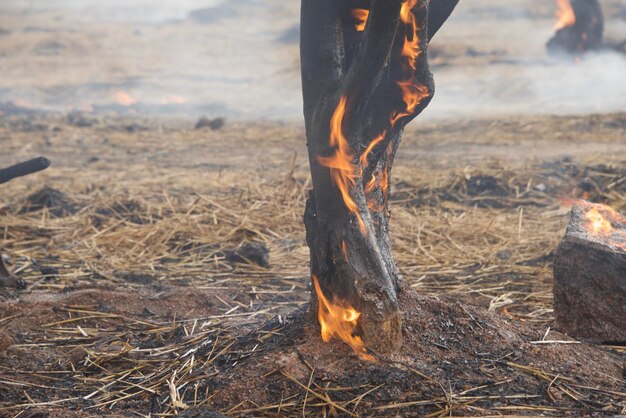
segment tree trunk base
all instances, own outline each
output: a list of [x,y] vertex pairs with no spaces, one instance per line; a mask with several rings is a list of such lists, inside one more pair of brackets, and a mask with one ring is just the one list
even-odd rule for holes
[[[278,411],[283,415],[320,416],[334,409],[336,416],[422,416],[433,414],[475,415],[478,407],[481,413],[509,408],[523,411],[554,413],[556,406],[561,414],[571,411],[583,415],[606,406],[603,415],[619,414],[621,410],[622,372],[623,355],[592,345],[580,344],[557,332],[551,332],[544,338],[545,328],[536,329],[527,324],[473,305],[464,305],[451,298],[423,296],[408,287],[398,293],[399,309],[402,313],[404,341],[401,351],[389,353],[371,351],[377,362],[364,362],[347,346],[340,342],[322,343],[318,326],[310,319],[311,312],[300,312],[265,327],[241,340],[233,349],[245,354],[244,358],[235,356],[220,368],[212,383],[217,388],[207,406],[220,410],[229,410],[235,415],[240,415],[234,405],[243,410],[254,407],[266,415]],[[581,395],[574,399],[564,394],[570,384]],[[581,399],[594,399],[593,403],[580,403]],[[525,397],[520,407],[520,394]]]

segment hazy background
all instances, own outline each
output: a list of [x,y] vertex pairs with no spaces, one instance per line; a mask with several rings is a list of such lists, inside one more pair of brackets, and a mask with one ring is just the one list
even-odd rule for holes
[[[202,115],[249,119],[301,120],[301,104],[298,56],[299,0],[0,0],[0,103],[13,103],[20,107],[67,111],[71,110],[169,115]],[[626,55],[615,51],[589,54],[577,62],[555,60],[547,56],[544,45],[553,33],[555,2],[551,0],[461,0],[460,4],[431,45],[431,66],[436,78],[437,94],[423,118],[459,117],[513,113],[594,113],[626,110]],[[626,0],[604,0],[605,38],[616,42],[626,40]]]

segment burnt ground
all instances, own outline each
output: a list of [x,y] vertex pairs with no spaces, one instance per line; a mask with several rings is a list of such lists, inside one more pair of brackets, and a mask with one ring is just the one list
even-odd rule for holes
[[208,416],[204,407],[231,415],[427,415],[573,414],[618,415],[625,411],[624,352],[620,347],[580,344],[552,329],[552,257],[565,229],[570,202],[583,198],[626,210],[626,117],[623,113],[566,117],[546,116],[425,122],[406,132],[392,180],[392,237],[395,255],[403,276],[404,347],[398,354],[380,355],[377,363],[363,363],[340,343],[322,344],[315,323],[303,313],[309,296],[308,256],[301,219],[309,180],[302,127],[290,124],[230,122],[219,129],[194,129],[196,120],[158,120],[83,114],[83,123],[74,115],[33,113],[2,116],[0,122],[1,166],[42,154],[54,162],[47,171],[2,185],[0,226],[3,233],[2,252],[10,257],[10,266],[29,286],[24,290],[0,289],[0,415],[13,416],[173,415]]

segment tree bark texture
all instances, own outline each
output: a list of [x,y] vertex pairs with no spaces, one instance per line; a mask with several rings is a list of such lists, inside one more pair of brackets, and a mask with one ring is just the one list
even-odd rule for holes
[[[401,323],[396,296],[398,276],[389,241],[389,214],[388,202],[390,173],[404,126],[426,107],[434,94],[434,84],[427,60],[427,44],[457,5],[458,0],[301,0],[301,63],[306,134],[313,188],[308,199],[304,218],[311,260],[311,273],[317,279],[324,294],[353,307],[360,312],[359,331],[366,345],[375,349],[393,349],[401,344]],[[310,309],[317,311],[317,298],[313,290]],[[366,20],[360,27],[355,20],[356,15],[366,15]]]

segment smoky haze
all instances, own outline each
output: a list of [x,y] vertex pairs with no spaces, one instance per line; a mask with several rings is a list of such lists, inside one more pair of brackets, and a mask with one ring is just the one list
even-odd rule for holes
[[[26,1],[0,0],[0,103],[13,102],[20,106],[51,110],[128,111],[135,114],[202,115],[247,119],[301,120],[301,98],[298,59],[298,38],[299,2],[295,0],[169,0],[100,1],[90,0],[38,0]],[[545,44],[553,32],[555,6],[551,0],[474,0],[462,2],[433,42],[430,54],[437,87],[435,98],[423,118],[440,118],[519,113],[547,113],[560,114],[626,111],[626,54],[615,52],[592,53],[577,61],[552,59],[546,55]],[[606,20],[606,39],[617,42],[626,39],[626,6],[619,0],[605,0],[603,4]]]

